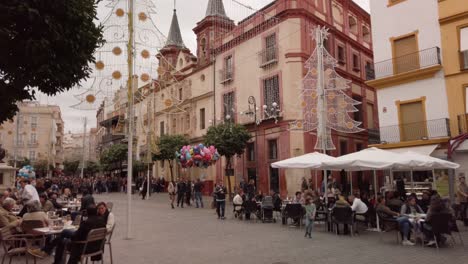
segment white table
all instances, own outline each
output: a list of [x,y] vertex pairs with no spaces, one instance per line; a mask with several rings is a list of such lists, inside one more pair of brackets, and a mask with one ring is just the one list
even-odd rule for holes
[[62,233],[63,230],[77,230],[77,227],[71,225],[67,225],[63,227],[65,228],[59,229],[50,229],[49,227],[37,228],[33,229],[34,231],[43,235],[54,235]]

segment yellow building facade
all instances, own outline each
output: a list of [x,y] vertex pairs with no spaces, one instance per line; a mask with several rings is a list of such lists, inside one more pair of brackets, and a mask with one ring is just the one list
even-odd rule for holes
[[464,0],[439,0],[439,20],[441,32],[443,63],[445,78],[448,103],[448,107],[450,118],[450,126],[452,137],[468,132],[467,119],[467,112],[468,66],[468,3]]

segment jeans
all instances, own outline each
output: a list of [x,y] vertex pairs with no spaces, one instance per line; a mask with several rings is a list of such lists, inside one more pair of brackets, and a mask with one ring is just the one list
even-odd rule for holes
[[178,194],[177,192],[177,205],[178,207],[180,203],[182,208],[183,208],[184,204],[184,193],[179,192]]
[[400,231],[403,233],[403,237],[404,241],[405,239],[409,240],[410,237],[409,236],[411,228],[412,225],[407,217],[398,217],[396,220],[398,223]]
[[224,217],[225,211],[225,200],[221,200],[223,201],[216,201],[216,205],[217,205],[216,211],[219,219],[219,217]]
[[310,217],[306,217],[306,234],[309,234],[310,235],[313,229],[314,221],[315,220],[308,218]]
[[197,209],[199,206],[199,202],[202,209],[204,207],[203,204],[202,193],[200,192],[195,192],[195,201]]

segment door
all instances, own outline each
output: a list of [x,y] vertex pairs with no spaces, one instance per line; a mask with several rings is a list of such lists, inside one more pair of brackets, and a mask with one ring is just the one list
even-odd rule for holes
[[395,74],[406,72],[413,70],[419,69],[419,57],[418,46],[415,34],[409,36],[401,38],[394,40],[394,70]]
[[275,168],[272,168],[270,165],[270,190],[274,190],[275,192],[279,192],[279,169]]
[[426,119],[422,100],[417,102],[405,103],[400,105],[400,133],[401,141],[419,140],[427,136],[427,130]]

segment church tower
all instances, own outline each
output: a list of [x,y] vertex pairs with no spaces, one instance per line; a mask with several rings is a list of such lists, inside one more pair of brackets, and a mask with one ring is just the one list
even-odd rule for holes
[[193,30],[197,37],[197,56],[199,61],[199,65],[203,66],[211,62],[213,54],[212,53],[213,49],[219,46],[225,33],[229,32],[235,27],[234,23],[226,14],[222,0],[209,0],[209,1],[205,16],[197,25]]

